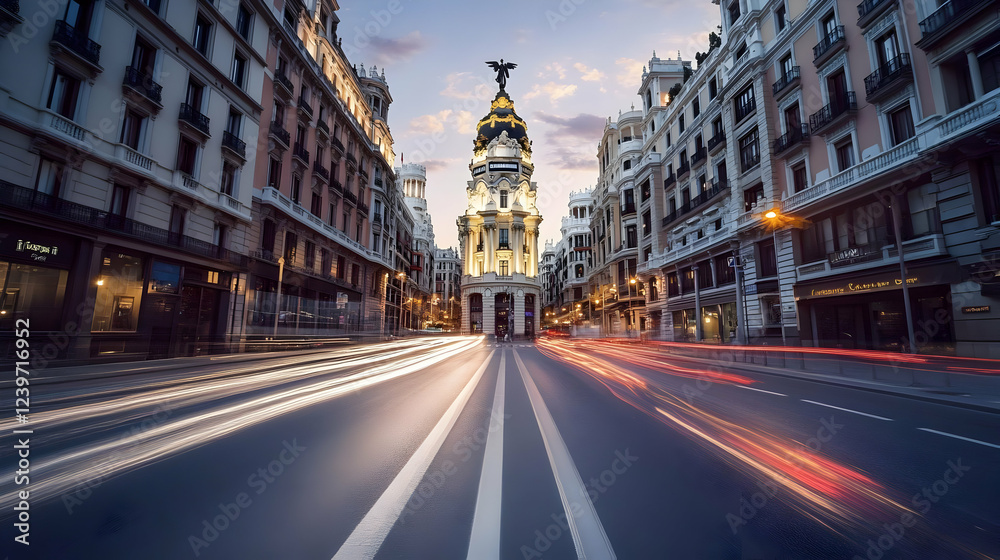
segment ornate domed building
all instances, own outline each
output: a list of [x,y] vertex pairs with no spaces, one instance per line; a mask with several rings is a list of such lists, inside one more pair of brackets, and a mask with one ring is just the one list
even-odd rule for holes
[[516,114],[513,101],[502,87],[491,104],[491,111],[479,122],[470,169],[472,178],[467,184],[468,209],[457,221],[464,259],[462,283],[462,332],[467,333],[485,333],[499,340],[531,338],[538,332],[541,288],[538,272],[538,228],[542,218],[536,206],[537,184],[530,181],[534,169],[531,160],[531,145],[524,120]]

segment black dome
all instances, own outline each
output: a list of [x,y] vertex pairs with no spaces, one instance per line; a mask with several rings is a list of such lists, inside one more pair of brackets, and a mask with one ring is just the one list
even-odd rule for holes
[[516,114],[513,103],[506,91],[501,89],[494,99],[491,105],[491,111],[478,124],[477,136],[474,142],[474,149],[477,153],[485,149],[492,140],[500,136],[502,132],[506,131],[509,138],[516,140],[524,151],[530,153],[530,146],[526,130],[526,123]]

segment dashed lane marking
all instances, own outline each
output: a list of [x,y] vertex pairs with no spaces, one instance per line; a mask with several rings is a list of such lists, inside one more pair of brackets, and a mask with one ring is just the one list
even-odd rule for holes
[[873,418],[885,421],[894,421],[893,419],[853,410],[823,403],[804,399],[800,399],[801,401],[817,405],[839,410],[850,413],[856,414]]
[[506,352],[502,351],[500,365],[485,449],[483,466],[479,486],[467,558],[471,560],[500,560],[500,536],[502,505],[503,441],[506,359]]
[[919,430],[953,438],[970,442],[975,443],[986,446],[995,448],[1000,449],[1000,445],[990,443],[975,439],[957,435],[945,432],[935,430],[928,428],[916,428]]
[[765,390],[752,387],[743,385],[736,385],[739,387],[745,389],[760,392],[784,397],[788,396],[786,394],[770,391]]

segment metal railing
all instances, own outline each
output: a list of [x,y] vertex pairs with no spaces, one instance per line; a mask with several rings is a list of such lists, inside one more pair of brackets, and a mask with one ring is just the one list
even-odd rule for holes
[[290,134],[279,122],[271,121],[269,130],[270,134],[287,148],[290,144]]
[[282,86],[287,90],[290,96],[294,91],[294,87],[292,83],[282,70],[276,70],[274,76],[274,82]]
[[788,87],[795,81],[800,79],[800,66],[794,66],[786,73],[781,76],[772,86],[772,91],[775,96],[780,92]]
[[691,155],[690,163],[692,166],[696,166],[702,163],[706,160],[707,156],[707,151],[705,147],[697,148]]
[[809,129],[808,125],[802,124],[797,128],[793,128],[774,141],[773,150],[775,156],[800,143],[809,138]]
[[830,51],[835,46],[839,43],[845,41],[844,29],[844,25],[837,26],[829,33],[813,48],[814,54],[814,62]]
[[725,133],[723,131],[719,131],[707,141],[707,145],[706,146],[709,151],[713,150],[721,144],[724,144],[726,139]]
[[28,211],[56,218],[83,226],[89,229],[102,231],[147,242],[153,245],[173,247],[191,254],[228,262],[240,266],[247,266],[247,257],[216,245],[181,234],[152,226],[99,209],[64,200],[56,197],[0,180],[0,205]]
[[912,68],[908,52],[901,54],[885,63],[865,78],[866,95],[870,97],[899,78],[912,72]]
[[231,150],[242,158],[246,158],[246,143],[240,139],[234,134],[228,131],[224,131],[222,138],[222,146]]
[[330,188],[335,192],[342,195],[344,191],[343,187],[341,182],[336,179],[332,179],[330,182]]
[[210,118],[193,108],[190,104],[183,102],[180,108],[179,119],[189,124],[206,135],[210,135]]
[[329,127],[327,123],[323,120],[317,120],[316,127],[318,131],[322,132],[325,136],[329,137],[330,133]]
[[755,111],[756,107],[755,99],[751,98],[747,103],[737,103],[735,110],[736,121],[740,122]]
[[666,227],[688,213],[705,204],[719,195],[728,190],[728,181],[722,180],[714,179],[705,190],[663,218],[661,226]]
[[90,39],[83,33],[77,30],[64,20],[57,20],[55,26],[52,41],[63,45],[68,48],[76,54],[95,65],[99,65],[101,45]]
[[303,111],[312,119],[313,114],[313,110],[308,101],[300,96],[298,100],[298,107]]
[[329,181],[329,170],[325,167],[317,160],[313,164],[313,171],[319,176],[326,181]]
[[296,142],[293,149],[293,156],[298,158],[304,162],[304,163],[308,164],[310,160],[310,154],[300,142]]
[[9,12],[13,14],[19,14],[19,0],[0,0],[0,6]]
[[842,115],[857,110],[857,105],[855,92],[849,90],[843,97],[832,99],[830,103],[815,113],[810,116],[810,128],[813,134],[833,123]]
[[927,36],[941,29],[950,23],[956,20],[966,12],[976,8],[992,4],[992,0],[951,0],[941,5],[935,12],[919,23],[923,35]]
[[154,81],[146,74],[129,65],[126,69],[123,83],[128,86],[142,93],[144,96],[158,104],[162,101],[162,86]]

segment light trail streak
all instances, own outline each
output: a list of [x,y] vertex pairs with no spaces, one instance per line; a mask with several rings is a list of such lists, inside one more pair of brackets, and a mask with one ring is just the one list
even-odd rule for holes
[[[32,497],[40,502],[74,488],[78,483],[120,474],[199,446],[259,423],[367,387],[414,373],[481,345],[482,337],[455,337],[442,344],[429,344],[427,352],[405,357],[398,353],[395,359],[356,373],[333,379],[323,379],[200,411],[181,417],[180,413],[171,420],[125,437],[111,437],[88,443],[33,462],[31,470],[45,473],[44,477],[32,481]],[[189,389],[198,396],[198,403],[239,394],[232,385],[235,380],[225,379],[208,386]],[[0,507],[9,511],[17,499],[16,490],[12,490],[13,474],[4,473],[0,478],[0,484],[5,490],[0,499]],[[73,411],[73,421],[82,424],[88,422],[87,406]],[[106,405],[89,406],[95,418],[105,416],[111,412]],[[267,386],[267,381],[255,380],[253,386],[260,389]],[[146,403],[164,397],[159,394],[155,398],[145,397]],[[276,373],[270,373],[270,383],[274,385]]]

